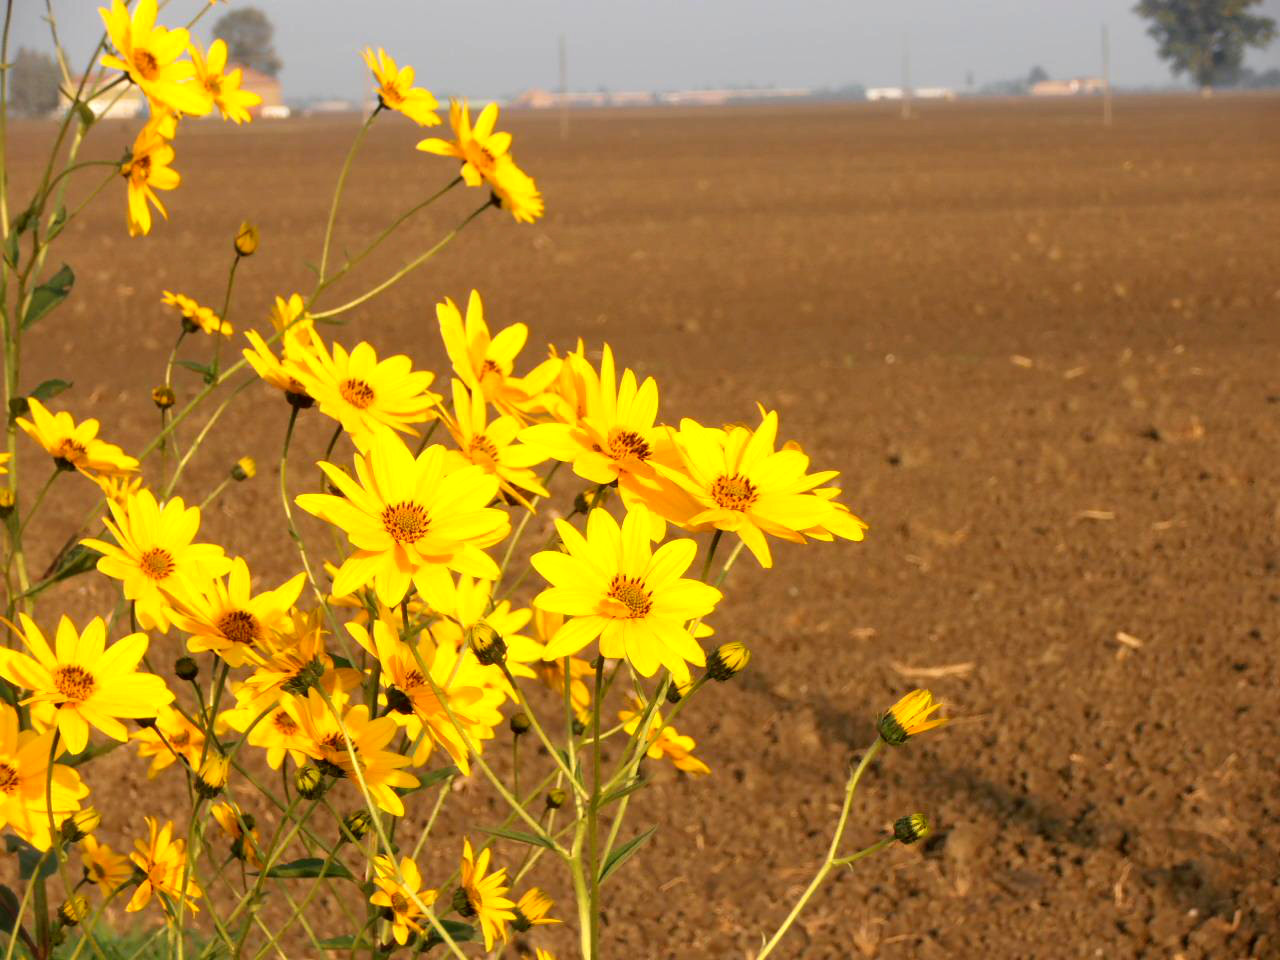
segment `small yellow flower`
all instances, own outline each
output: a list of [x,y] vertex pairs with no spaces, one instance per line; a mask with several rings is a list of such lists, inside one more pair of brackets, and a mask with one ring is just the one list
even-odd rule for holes
[[138,460],[123,453],[120,447],[98,439],[99,421],[90,417],[77,425],[69,412],[50,413],[38,399],[31,396],[28,400],[31,418],[18,417],[15,423],[61,465],[65,464],[89,476],[89,470],[108,475],[118,475],[138,470]]
[[138,755],[143,758],[152,757],[152,762],[148,770],[148,780],[156,777],[159,772],[181,759],[186,767],[195,767],[200,763],[206,740],[203,730],[188,720],[182,712],[170,705],[160,710],[153,725],[133,732],[132,738],[138,745]]
[[107,844],[99,844],[94,837],[88,836],[81,843],[81,856],[84,874],[89,881],[97,884],[104,897],[108,897],[132,877],[133,867],[128,857],[114,852]]
[[533,926],[561,923],[561,920],[547,916],[553,905],[553,901],[538,888],[534,887],[526,891],[515,905],[515,918],[512,922],[512,926],[519,932],[525,932]]
[[253,817],[242,812],[234,802],[222,802],[211,806],[210,813],[230,839],[232,856],[247,863],[251,868],[260,869],[262,864],[259,854],[260,836]]
[[[228,49],[224,40],[216,39],[210,46],[207,57],[202,54],[198,46],[191,44],[188,49],[195,69],[195,82],[201,85],[224,118],[231,120],[238,125],[252,119],[248,108],[260,105],[263,100],[258,94],[240,89],[242,70],[237,67],[226,73]],[[255,229],[252,243],[255,250],[257,242]],[[236,249],[240,251],[239,234]]]
[[339,421],[358,449],[366,450],[373,434],[381,426],[417,437],[419,432],[410,425],[431,420],[441,397],[429,391],[435,375],[429,371],[414,371],[409,357],[402,354],[379,360],[371,344],[362,341],[349,353],[335,341],[331,355],[318,334],[311,331],[311,350],[296,352],[296,374],[322,413]]
[[81,633],[65,614],[60,620],[55,637],[56,650],[51,648],[35,622],[21,612],[22,639],[32,656],[13,649],[0,649],[0,676],[31,694],[22,703],[32,704],[32,719],[43,728],[56,726],[68,750],[75,755],[86,748],[90,726],[121,742],[126,742],[130,734],[119,718],[150,718],[175,699],[162,678],[137,669],[150,643],[146,633],[133,633],[106,649],[106,625],[102,618],[94,618]]
[[461,871],[460,885],[454,896],[453,904],[462,916],[468,919],[478,918],[484,938],[486,951],[491,951],[495,940],[500,937],[505,944],[509,937],[507,924],[516,919],[515,904],[507,898],[506,869],[502,868],[487,875],[492,851],[486,847],[478,856],[474,855],[469,839],[465,839]]
[[423,928],[417,920],[424,915],[418,903],[429,906],[437,899],[438,891],[429,889],[423,891],[420,870],[410,857],[402,858],[399,869],[400,879],[396,877],[397,870],[394,861],[382,854],[374,859],[374,882],[377,888],[370,898],[370,903],[390,911],[393,936],[398,944],[405,945],[411,933],[423,933]]
[[69,843],[76,843],[81,842],[100,826],[101,816],[95,808],[91,806],[83,809],[63,822],[61,831],[63,839]]
[[731,642],[720,645],[708,656],[707,673],[711,679],[722,682],[728,680],[745,669],[751,659],[751,652],[745,645],[739,642]]
[[172,115],[159,115],[146,123],[137,135],[128,159],[121,166],[121,174],[127,181],[127,225],[130,236],[148,235],[151,229],[152,221],[149,203],[167,220],[167,212],[156,194],[155,190],[174,190],[180,185],[181,179],[177,171],[172,168],[175,152],[170,142],[176,130],[176,121]]
[[199,330],[211,335],[218,333],[230,337],[234,329],[228,322],[221,320],[211,308],[201,305],[191,298],[179,293],[175,293],[165,290],[162,296],[162,302],[177,309],[181,316],[185,328],[192,332]]
[[487,182],[502,204],[518,222],[532,222],[542,215],[544,208],[542,198],[533,180],[517,166],[510,154],[511,137],[509,133],[494,130],[499,110],[497,103],[489,103],[478,116],[473,127],[466,101],[451,100],[450,121],[456,138],[450,142],[439,138],[427,138],[417,145],[417,150],[462,160],[461,175],[468,186],[477,187]]
[[243,350],[243,355],[261,379],[285,393],[287,399],[293,406],[304,409],[313,405],[314,401],[297,375],[298,365],[288,358],[280,360],[256,331],[250,330],[244,334],[252,346]]
[[196,793],[207,799],[215,796],[223,790],[229,780],[230,763],[227,757],[216,750],[210,750],[199,770],[195,782]]
[[195,901],[203,894],[193,877],[188,876],[184,888],[183,881],[186,859],[186,840],[172,840],[173,822],[168,820],[161,828],[153,817],[145,817],[149,832],[149,838],[135,840],[135,852],[129,857],[142,872],[144,877],[126,907],[126,912],[136,912],[144,908],[156,892],[175,900],[181,899],[192,913],[199,912]]
[[[670,758],[677,769],[695,775],[705,775],[710,773],[710,768],[702,761],[691,754],[697,743],[689,736],[680,734],[670,725],[664,727],[660,712],[655,711],[649,725],[647,756],[652,759]],[[640,705],[634,704],[633,709],[620,711],[618,715],[628,735],[634,735],[638,729],[643,715]]]
[[178,60],[188,47],[189,35],[186,29],[167,29],[154,23],[159,9],[156,0],[138,0],[131,18],[123,0],[112,0],[110,10],[98,8],[112,43],[119,55],[104,55],[100,62],[105,66],[125,71],[131,80],[139,86],[152,104],[190,115],[204,115],[212,109],[211,98],[203,86],[193,81],[195,69],[192,63]]
[[947,718],[929,718],[944,704],[934,701],[930,690],[916,689],[906,695],[880,717],[878,727],[881,738],[890,745],[900,745],[911,737],[946,724]]
[[64,926],[73,927],[77,925],[89,915],[90,910],[88,900],[80,895],[74,894],[58,906],[57,915],[59,920]]
[[398,67],[396,61],[381,47],[376,53],[370,48],[365,49],[363,56],[378,85],[377,92],[381,106],[401,113],[421,126],[433,126],[442,123],[436,112],[439,103],[427,89],[413,87],[414,71],[411,66]]
[[129,497],[137,494],[142,488],[143,478],[139,476],[118,476],[100,475],[94,478],[106,499],[119,505],[123,505]]
[[242,221],[238,229],[233,242],[233,248],[240,257],[250,257],[257,251],[260,240],[260,234],[258,228],[248,221]]
[[446,603],[453,589],[450,570],[496,581],[499,571],[496,562],[483,551],[505,537],[511,528],[507,513],[489,506],[498,491],[498,480],[475,465],[449,471],[443,446],[433,444],[415,458],[398,435],[385,428],[372,436],[366,452],[355,457],[356,480],[331,463],[321,462],[321,469],[342,495],[302,494],[295,500],[302,509],[344,529],[355,551],[342,565],[333,584],[334,595],[343,596],[372,584],[381,603],[390,608],[400,603],[413,583],[427,604]]
[[470,391],[460,380],[453,380],[454,417],[445,417],[446,425],[459,447],[459,451],[450,451],[450,456],[462,463],[476,464],[498,479],[501,489],[511,498],[529,509],[534,509],[528,496],[549,497],[549,493],[532,467],[548,459],[545,452],[516,442],[522,424],[515,416],[505,415],[488,422],[485,398],[478,390]]
[[238,459],[233,467],[231,471],[231,475],[234,480],[241,482],[253,479],[256,475],[257,470],[255,460],[251,457],[246,456]]
[[[80,809],[80,801],[90,793],[75,768],[54,762],[50,777],[50,763],[55,733],[52,729],[41,732],[20,729],[17,711],[7,703],[0,702],[0,828],[7,827],[39,849],[44,850],[50,846],[50,820],[58,830],[64,821]],[[52,787],[47,794],[46,787],[50,782]]]
[[315,328],[314,320],[305,311],[305,304],[300,294],[294,293],[287,299],[277,295],[268,317],[274,329],[282,334],[283,352],[286,358],[292,356],[296,350],[307,351],[312,350],[312,333]]

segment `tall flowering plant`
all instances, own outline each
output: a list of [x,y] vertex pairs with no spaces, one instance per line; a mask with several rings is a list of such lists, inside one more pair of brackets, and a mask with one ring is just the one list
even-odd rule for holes
[[[132,85],[148,99],[150,116],[89,199],[118,180],[130,236],[162,234],[162,192],[176,190],[181,126],[206,113],[248,124],[258,103],[219,42],[202,50],[185,27],[160,26],[156,0],[111,0],[92,70],[63,82],[68,101],[48,163],[30,199],[11,208],[7,174],[0,182],[6,449],[1,455],[6,645],[0,652],[0,821],[23,885],[1,899],[5,957],[103,956],[114,905],[159,918],[150,935],[173,956],[503,954],[510,945],[546,960],[558,926],[586,960],[602,957],[600,921],[610,882],[653,834],[634,820],[651,803],[643,762],[669,763],[691,777],[712,773],[683,724],[709,683],[731,682],[751,661],[743,643],[710,639],[742,554],[771,569],[780,544],[861,542],[867,527],[842,501],[837,472],[818,468],[763,406],[751,422],[720,427],[662,417],[657,382],[639,376],[606,344],[583,344],[527,362],[525,323],[492,324],[479,293],[438,302],[436,317],[450,370],[422,370],[408,354],[379,355],[369,342],[341,342],[331,326],[414,273],[472,221],[493,209],[529,225],[544,215],[540,189],[516,162],[496,106],[449,105],[449,136],[419,142],[444,182],[343,258],[333,256],[336,219],[363,140],[375,121],[443,127],[438,100],[384,49],[363,52],[377,98],[339,170],[311,292],[284,291],[255,318],[228,317],[235,279],[264,241],[248,222],[233,235],[220,310],[175,291],[154,291],[175,318],[174,344],[150,397],[159,415],[156,435],[132,454],[99,436],[101,424],[64,407],[65,382],[26,383],[21,362],[24,338],[41,335],[75,287],[72,268],[46,271],[50,248],[89,201],[67,209],[68,187],[100,164],[77,159],[100,111]],[[263,583],[251,564],[200,533],[207,506],[259,472],[242,457],[211,490],[192,490],[186,467],[215,427],[233,427],[249,390],[277,400],[279,531],[296,545],[296,565]],[[851,771],[830,849],[811,882],[755,956],[769,956],[829,874],[893,843],[913,843],[929,829],[921,815],[903,817],[869,846],[849,853],[844,842],[857,785],[878,752],[944,723],[929,692],[915,690],[882,714]],[[481,201],[445,236],[369,289],[334,300],[353,266],[373,256],[411,218],[458,188],[479,188]],[[180,785],[169,809],[99,811],[88,804],[101,781],[95,759],[119,744],[136,753],[135,774]],[[70,483],[95,485],[92,536],[70,536],[49,563],[31,564],[32,535],[52,489]],[[114,607],[79,625],[43,600],[52,586],[94,572],[115,591]],[[295,480],[294,441],[303,430],[330,437],[318,470]],[[440,838],[442,808],[465,797],[461,833]],[[332,537],[303,537],[303,513],[330,527]],[[109,832],[135,838],[118,851],[96,837],[105,819]],[[0,71],[0,132],[7,128],[5,74]],[[318,916],[310,905],[333,893],[336,911]],[[557,907],[543,887],[572,898]]]

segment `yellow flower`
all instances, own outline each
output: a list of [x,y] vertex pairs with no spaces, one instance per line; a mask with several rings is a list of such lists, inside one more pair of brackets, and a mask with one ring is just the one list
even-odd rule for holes
[[[383,619],[374,621],[372,633],[359,624],[347,623],[347,629],[363,648],[376,656],[380,667],[381,682],[387,689],[388,716],[403,720],[412,739],[417,740],[420,733],[426,733],[411,761],[416,765],[424,765],[435,745],[441,746],[464,775],[470,772],[468,743],[458,731],[459,725],[477,750],[481,750],[483,741],[494,738],[494,730],[503,720],[498,708],[505,695],[489,688],[486,678],[487,669],[480,666],[470,652],[448,642],[436,643],[428,630],[421,633],[417,643],[417,655]],[[430,673],[430,681],[422,672],[419,657]],[[442,703],[431,682],[444,696],[447,703]]]
[[38,849],[45,850],[50,846],[50,808],[55,828],[80,809],[80,801],[90,793],[75,769],[61,764],[53,764],[50,795],[46,793],[54,734],[51,729],[41,733],[20,729],[17,710],[0,701],[0,828],[7,826]]
[[486,848],[475,857],[469,839],[464,839],[464,848],[461,866],[460,886],[454,897],[454,906],[465,919],[478,918],[484,937],[486,951],[492,951],[494,940],[500,937],[505,944],[508,939],[507,923],[515,919],[514,903],[505,896],[508,891],[505,867],[486,876],[490,864],[491,850]]
[[427,89],[413,87],[414,71],[411,66],[398,67],[395,60],[381,47],[376,53],[370,48],[365,49],[363,56],[378,85],[377,89],[380,106],[401,113],[421,126],[434,126],[442,122],[435,112],[439,102]]
[[83,870],[86,878],[98,886],[104,897],[108,897],[132,877],[133,867],[128,857],[116,853],[107,844],[101,844],[92,836],[87,836],[81,843],[81,855]]
[[23,703],[32,705],[32,719],[42,727],[56,726],[68,750],[76,755],[86,748],[90,725],[122,743],[128,741],[128,729],[117,719],[153,717],[175,698],[162,678],[136,669],[150,644],[146,633],[134,633],[106,649],[106,625],[101,617],[93,618],[81,633],[65,614],[60,620],[55,638],[56,650],[52,649],[37,626],[26,614],[19,614],[23,641],[34,657],[11,649],[0,649],[0,676],[32,693]]
[[449,471],[442,445],[430,446],[415,458],[397,435],[385,429],[374,435],[366,452],[355,456],[356,481],[333,464],[320,462],[321,469],[343,496],[304,493],[295,500],[301,508],[343,529],[356,550],[340,567],[332,589],[339,597],[372,584],[381,603],[389,607],[401,603],[412,581],[427,604],[435,605],[453,590],[448,570],[496,580],[500,572],[495,562],[482,550],[504,539],[511,526],[506,512],[488,506],[499,490],[496,478],[474,465]]
[[374,858],[374,882],[377,888],[370,898],[370,903],[390,910],[393,936],[398,944],[405,945],[411,933],[422,933],[423,929],[416,919],[424,915],[418,904],[431,905],[437,900],[438,890],[423,890],[421,874],[415,862],[409,857],[402,858],[399,869],[400,879],[396,877],[397,870],[394,861],[385,855],[380,855]]
[[376,428],[382,426],[415,436],[419,434],[410,424],[425,422],[434,417],[433,409],[442,397],[427,390],[434,379],[434,372],[413,370],[410,358],[402,353],[379,361],[372,346],[362,341],[349,353],[335,341],[332,356],[317,333],[311,331],[311,350],[296,353],[297,376],[323,413],[339,421],[358,449],[365,451]]
[[516,323],[504,328],[492,337],[484,318],[482,301],[478,291],[472,290],[469,296],[465,319],[456,304],[449,297],[437,305],[436,312],[442,338],[454,372],[472,392],[479,391],[485,400],[504,414],[521,418],[550,386],[559,370],[559,363],[548,362],[540,365],[526,377],[515,377],[513,372],[516,359],[527,341],[528,329],[524,323]]
[[131,18],[123,0],[112,0],[110,11],[99,7],[99,11],[118,56],[103,55],[101,65],[125,71],[131,80],[138,85],[153,104],[191,115],[204,115],[212,109],[212,101],[204,86],[192,81],[196,69],[190,62],[178,61],[190,42],[187,29],[167,29],[155,24],[158,9],[156,0],[138,0]]
[[208,581],[197,588],[180,581],[164,589],[173,604],[172,622],[189,635],[188,650],[193,653],[211,650],[231,666],[237,667],[245,664],[248,651],[265,643],[271,633],[288,623],[290,609],[300,595],[305,579],[305,573],[299,573],[278,588],[252,596],[249,569],[242,557],[233,559],[226,583],[219,578]]
[[8,473],[7,469],[4,465],[11,459],[11,454],[4,452],[0,452],[0,476]]
[[189,46],[190,56],[195,68],[195,80],[203,87],[224,118],[239,124],[252,120],[248,108],[262,104],[262,99],[258,94],[240,89],[242,74],[240,67],[225,73],[228,50],[224,40],[218,38],[211,44],[206,58],[194,43]]
[[243,355],[261,379],[284,392],[290,403],[300,408],[310,407],[314,402],[303,383],[297,377],[298,365],[287,358],[282,361],[277,358],[260,335],[255,330],[249,330],[244,334],[252,346],[243,350]]
[[688,675],[688,664],[705,665],[705,653],[687,629],[686,622],[710,613],[721,598],[720,591],[702,582],[681,578],[698,552],[695,542],[688,539],[672,540],[653,551],[651,540],[652,523],[646,508],[639,506],[629,511],[621,526],[603,508],[590,511],[585,537],[566,521],[556,519],[556,525],[566,552],[542,551],[531,557],[532,566],[552,585],[535,597],[534,607],[572,617],[557,632],[543,653],[547,660],[575,653],[599,636],[601,656],[627,659],[642,676],[650,677],[663,665],[678,679]]
[[301,714],[302,724],[311,740],[312,756],[333,775],[350,779],[355,789],[359,790],[359,783],[353,775],[356,768],[347,747],[347,738],[351,742],[364,784],[370,796],[380,808],[395,816],[405,816],[403,801],[395,792],[396,788],[411,788],[419,785],[417,778],[401,769],[411,763],[409,759],[386,748],[400,729],[391,717],[385,716],[369,719],[369,707],[361,703],[344,711],[340,724],[318,692],[312,689]]
[[283,354],[287,358],[300,349],[304,352],[312,350],[312,333],[315,328],[314,320],[305,311],[305,304],[300,294],[294,292],[287,300],[277,295],[268,317],[276,331],[282,333]]
[[230,570],[231,563],[219,545],[191,543],[199,529],[200,511],[198,507],[187,507],[178,496],[160,505],[151,491],[144,489],[129,498],[124,506],[108,501],[112,518],[102,520],[116,541],[115,545],[96,539],[81,540],[83,544],[103,554],[97,565],[98,570],[107,576],[122,580],[125,598],[135,602],[138,622],[145,628],[167,633],[172,610],[161,588],[173,589],[180,583],[199,587]]
[[518,222],[532,222],[543,214],[543,200],[533,180],[516,165],[510,154],[511,134],[494,130],[499,110],[497,103],[490,103],[479,114],[473,127],[467,102],[453,99],[450,108],[450,120],[456,140],[448,141],[438,138],[427,138],[417,145],[417,150],[462,160],[461,175],[468,186],[477,187],[487,182],[504,206]]
[[[710,768],[703,762],[691,754],[696,744],[692,737],[679,734],[674,727],[668,725],[664,728],[660,712],[655,710],[649,726],[647,756],[652,759],[670,758],[677,769],[694,775],[705,775],[710,773]],[[624,724],[624,729],[628,735],[634,736],[639,727],[643,713],[641,706],[633,703],[633,709],[619,711],[618,717]]]
[[714,528],[737,534],[763,567],[773,566],[766,534],[799,543],[805,542],[804,531],[826,524],[836,509],[832,501],[811,491],[834,475],[830,473],[808,474],[809,458],[793,445],[775,451],[778,423],[777,413],[769,411],[755,431],[740,425],[721,430],[707,428],[689,419],[682,421],[680,430],[669,434],[681,457],[683,469],[678,470],[658,465],[657,470],[695,499],[698,511],[682,521],[692,529]]
[[[278,703],[265,718],[257,722],[248,735],[248,744],[265,750],[268,766],[273,770],[279,769],[286,755],[299,767],[310,758],[311,742],[299,719],[299,707],[295,698],[288,694],[282,694]],[[262,709],[243,699],[238,706],[219,715],[219,723],[243,733],[257,720]],[[237,692],[237,697],[245,690],[243,686]]]
[[617,379],[613,354],[607,343],[603,349],[600,371],[598,375],[580,353],[569,354],[564,363],[573,369],[582,392],[580,402],[585,412],[574,422],[540,424],[526,428],[519,439],[541,450],[554,459],[570,463],[578,476],[598,484],[622,483],[632,475],[652,478],[654,471],[650,461],[663,434],[655,427],[659,401],[656,382],[650,376],[640,383],[632,370],[626,368]]
[[199,912],[195,900],[202,896],[202,892],[193,877],[188,876],[184,888],[183,881],[186,859],[186,840],[172,840],[173,821],[166,821],[163,827],[158,827],[155,818],[145,817],[149,832],[148,840],[135,840],[135,852],[129,857],[143,873],[144,877],[126,907],[126,912],[136,912],[144,908],[156,892],[161,895],[167,913],[170,909],[169,899],[181,899],[192,913]]
[[201,305],[191,298],[179,293],[175,293],[165,290],[162,296],[162,303],[174,307],[181,315],[184,326],[190,333],[198,329],[209,335],[218,333],[230,337],[234,328],[227,322],[218,317],[211,308]]
[[878,728],[881,738],[890,745],[900,745],[911,737],[946,724],[947,718],[930,718],[931,714],[942,708],[942,703],[934,701],[930,690],[916,689],[907,694],[880,717]]
[[219,825],[231,840],[231,852],[233,857],[243,860],[254,869],[261,869],[262,863],[259,853],[261,838],[251,815],[244,814],[234,802],[222,802],[211,806],[210,812]]
[[[532,611],[527,608],[512,609],[510,601],[504,599],[495,604],[492,598],[494,583],[490,580],[461,575],[448,598],[440,597],[432,606],[433,613],[445,618],[432,624],[431,631],[437,642],[450,642],[459,647],[464,646],[473,628],[485,627],[502,639],[505,647],[505,662],[513,676],[533,678],[536,674],[528,665],[536,664],[544,659],[545,644],[519,633],[531,622]],[[488,672],[493,682],[506,687],[500,671],[496,669]]]
[[547,916],[553,905],[553,901],[538,888],[534,887],[526,891],[515,905],[516,916],[512,923],[513,927],[519,932],[524,932],[534,925],[545,925],[561,923],[561,920]]
[[143,758],[152,757],[148,772],[148,779],[152,779],[180,758],[185,762],[184,766],[193,768],[199,764],[205,747],[205,735],[202,729],[189,721],[182,712],[171,706],[165,706],[157,715],[154,725],[133,732],[132,739],[138,743],[138,755]]
[[331,694],[355,687],[364,679],[362,673],[349,668],[336,668],[326,648],[322,611],[316,610],[306,615],[295,609],[271,628],[257,646],[246,651],[248,658],[256,667],[236,692],[241,703],[255,714],[285,695],[305,696],[311,687],[320,687]]
[[485,399],[478,391],[471,392],[459,381],[453,380],[454,417],[445,419],[447,427],[460,447],[459,451],[449,453],[461,461],[479,466],[497,478],[503,492],[529,509],[534,509],[527,498],[530,494],[543,498],[550,495],[535,472],[529,468],[546,460],[547,454],[535,448],[517,443],[516,438],[522,427],[516,416],[503,415],[488,423]]
[[106,499],[119,505],[126,503],[129,497],[136,494],[142,487],[143,479],[139,476],[116,476],[100,475],[94,478]]
[[19,416],[15,422],[60,465],[66,464],[89,476],[89,470],[112,476],[138,470],[138,460],[123,453],[120,447],[98,439],[99,421],[92,417],[76,424],[69,412],[50,413],[38,399],[31,396],[28,400],[31,420]]
[[127,181],[127,225],[130,236],[147,235],[151,231],[152,219],[148,203],[154,206],[161,215],[167,219],[167,212],[156,194],[155,190],[174,190],[181,184],[180,174],[171,167],[176,154],[169,142],[176,131],[176,122],[172,115],[160,115],[147,122],[136,137],[128,160],[121,165],[121,174]]

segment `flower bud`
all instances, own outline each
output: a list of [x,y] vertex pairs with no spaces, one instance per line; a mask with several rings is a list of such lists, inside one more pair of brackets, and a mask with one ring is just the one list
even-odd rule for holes
[[295,775],[295,788],[298,794],[305,799],[315,799],[323,795],[326,789],[326,785],[323,774],[317,766],[308,765],[299,769]]
[[546,808],[553,810],[561,808],[567,799],[567,794],[563,789],[555,788],[547,792],[545,799]]
[[61,834],[64,841],[68,843],[79,842],[94,831],[100,824],[101,820],[100,816],[94,807],[90,806],[79,811],[64,821],[61,826]]
[[6,487],[0,489],[0,518],[6,517],[12,512],[15,502],[13,491]]
[[243,257],[252,256],[258,248],[260,237],[258,228],[247,221],[242,221],[234,239],[234,249],[238,256]]
[[477,911],[471,901],[466,890],[462,886],[455,889],[452,899],[452,905],[463,918],[470,918],[476,916]]
[[931,714],[941,708],[942,703],[933,701],[932,695],[928,690],[918,689],[906,695],[879,718],[878,731],[881,737],[887,744],[898,746],[905,742],[908,738],[945,724],[947,720],[943,718],[930,718]]
[[711,653],[707,661],[707,675],[713,680],[720,682],[727,681],[742,671],[748,665],[751,656],[750,651],[744,644],[735,641],[722,644]]
[[57,911],[58,919],[64,926],[72,927],[77,925],[89,915],[89,903],[83,895],[73,895],[59,906]]
[[501,635],[492,627],[486,623],[479,622],[466,629],[466,638],[478,661],[483,665],[494,665],[504,663],[506,658],[507,646]]
[[517,736],[527,733],[531,728],[531,720],[527,714],[522,711],[514,714],[510,719],[509,723],[511,731]]
[[369,811],[362,809],[353,812],[344,817],[342,823],[344,831],[341,836],[346,839],[349,835],[357,841],[361,840],[367,835],[373,824],[373,819]]
[[172,388],[162,385],[153,388],[151,392],[152,399],[157,408],[161,410],[166,410],[172,407],[176,402],[176,395]]
[[314,400],[310,395],[305,392],[297,392],[290,390],[285,392],[285,398],[290,405],[297,410],[302,410],[311,408],[314,404]]
[[195,681],[199,674],[199,668],[197,662],[192,658],[188,656],[182,656],[175,663],[175,672],[179,679],[186,681]]
[[256,463],[251,457],[245,456],[238,460],[231,470],[231,477],[235,480],[239,482],[251,479],[256,475]]
[[572,733],[576,736],[582,736],[586,730],[586,725],[580,720],[575,717],[572,721],[571,726]]
[[893,834],[896,839],[905,845],[911,844],[927,836],[930,832],[930,827],[926,818],[921,814],[917,813],[897,820],[894,824]]
[[404,715],[412,714],[414,710],[411,700],[403,691],[395,687],[389,687],[386,693],[387,703],[389,709],[397,713]]
[[324,663],[317,658],[313,658],[291,678],[282,685],[282,689],[286,692],[300,697],[305,697],[308,691],[319,683],[324,673]]
[[195,782],[195,789],[200,796],[206,799],[212,798],[222,791],[229,778],[229,761],[227,757],[217,752],[211,752],[201,767]]

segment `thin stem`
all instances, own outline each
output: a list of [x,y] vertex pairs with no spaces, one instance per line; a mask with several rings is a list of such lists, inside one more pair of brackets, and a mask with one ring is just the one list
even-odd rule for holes
[[588,808],[588,837],[590,876],[591,929],[590,934],[591,956],[593,960],[599,954],[600,912],[599,885],[601,867],[599,856],[599,810],[601,794],[601,772],[600,721],[604,664],[604,657],[600,654],[596,659],[593,699],[592,726],[592,792]]
[[[346,181],[353,163],[354,158],[374,120],[382,108],[380,103],[364,122],[352,143],[341,169],[333,197],[324,235],[319,272],[319,284],[324,282],[330,248],[337,215]],[[314,292],[308,303],[316,297]]]

